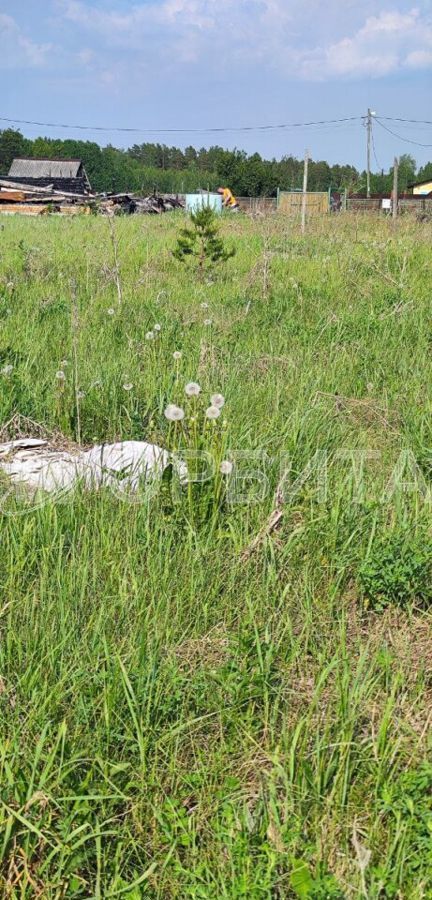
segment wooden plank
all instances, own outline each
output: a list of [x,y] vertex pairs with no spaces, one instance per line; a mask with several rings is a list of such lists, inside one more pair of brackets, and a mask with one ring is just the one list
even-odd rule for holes
[[25,192],[25,202],[35,205],[37,204],[44,205],[49,205],[47,204],[55,205],[59,205],[59,198],[54,196],[43,196],[35,195]]
[[23,202],[26,198],[26,194],[22,191],[12,191],[0,189],[0,203],[11,202]]
[[49,212],[48,207],[41,205],[24,204],[20,203],[4,204],[0,204],[0,214],[20,214],[30,216],[34,216],[46,214]]
[[23,183],[17,182],[7,181],[0,178],[0,187],[8,189],[25,191],[26,193],[51,194],[53,191],[53,185],[49,185],[48,187],[40,187]]
[[61,214],[70,216],[82,214],[85,215],[90,215],[91,211],[90,206],[78,205],[60,205],[59,210]]
[[73,199],[78,200],[82,200],[86,201],[90,199],[93,199],[97,196],[94,194],[86,194],[73,192],[69,192],[57,189],[53,189],[52,193],[59,196]]

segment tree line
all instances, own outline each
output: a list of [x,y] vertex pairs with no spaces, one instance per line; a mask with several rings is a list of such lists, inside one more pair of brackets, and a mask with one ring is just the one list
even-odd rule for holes
[[[240,196],[275,196],[278,188],[282,190],[301,190],[303,173],[303,161],[291,155],[269,160],[256,153],[250,155],[241,150],[227,150],[219,146],[197,149],[191,146],[182,149],[158,143],[135,144],[127,149],[118,149],[111,145],[102,148],[96,142],[42,137],[28,139],[18,130],[6,129],[0,132],[0,174],[6,174],[14,157],[53,158],[78,158],[83,161],[93,188],[98,192],[125,191],[148,193],[155,191],[181,193],[204,189],[214,190],[221,185],[227,185]],[[351,193],[363,193],[366,187],[366,173],[350,165],[331,165],[323,160],[311,160],[309,164],[308,188],[312,191],[347,191]],[[432,178],[432,161],[418,170],[415,159],[405,153],[399,160],[399,189],[403,192],[411,181]],[[388,193],[392,187],[393,172],[391,168],[388,173],[380,172],[371,174],[371,193]]]

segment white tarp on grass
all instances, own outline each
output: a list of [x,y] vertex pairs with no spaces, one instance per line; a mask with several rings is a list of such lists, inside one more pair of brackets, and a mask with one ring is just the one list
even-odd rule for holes
[[[156,445],[145,442],[131,441],[97,445],[87,450],[78,450],[70,451],[54,448],[45,440],[26,438],[0,444],[0,472],[13,486],[31,494],[41,492],[45,493],[66,492],[79,484],[89,489],[96,489],[103,486],[115,487],[117,491],[131,493],[136,492],[143,481],[150,482],[161,478],[165,469],[174,462],[169,453]],[[180,475],[185,474],[180,464]]]

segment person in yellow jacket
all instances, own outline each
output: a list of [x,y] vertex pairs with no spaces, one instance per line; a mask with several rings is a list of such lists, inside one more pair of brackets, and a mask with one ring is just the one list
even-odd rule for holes
[[222,195],[222,200],[223,206],[231,211],[238,211],[239,205],[236,199],[229,188],[225,187],[218,188],[218,193]]

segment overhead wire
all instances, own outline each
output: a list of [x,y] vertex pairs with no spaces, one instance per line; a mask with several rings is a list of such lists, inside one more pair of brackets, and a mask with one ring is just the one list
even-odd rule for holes
[[[368,116],[350,116],[325,120],[314,120],[303,122],[298,122],[270,124],[262,124],[243,126],[228,126],[197,128],[144,128],[113,125],[109,126],[74,124],[62,122],[47,122],[0,116],[0,121],[11,124],[76,130],[136,133],[202,133],[235,132],[266,131],[283,129],[316,127],[338,125],[346,123],[365,122]],[[384,127],[383,122],[398,122],[402,124],[412,124],[432,126],[432,120],[424,120],[386,116],[375,116],[374,118]]]
[[424,143],[405,137],[402,135],[398,134],[391,129],[386,126],[380,119],[382,117],[375,117],[375,120],[380,126],[382,128],[394,137],[404,142],[421,147],[426,148],[432,147],[432,143]]
[[[352,128],[359,124],[367,125],[367,116],[348,116],[325,120],[314,120],[303,122],[293,122],[274,124],[262,124],[243,126],[230,126],[195,128],[141,128],[137,127],[72,124],[63,122],[47,122],[0,116],[0,122],[16,125],[94,132],[111,132],[131,134],[156,135],[247,133],[307,128],[318,128],[320,134],[327,134],[341,128]],[[380,127],[399,140],[412,145],[424,148],[431,148],[432,144],[419,141],[396,132],[385,123],[390,122],[398,122],[403,127],[416,125],[425,127],[432,127],[432,120],[422,120],[392,116],[379,116],[375,114],[373,119]],[[377,167],[381,169],[377,155],[374,135],[372,130],[372,148]]]
[[198,128],[157,128],[159,129],[113,126],[98,126],[37,121],[0,117],[0,121],[18,125],[28,125],[40,127],[57,128],[77,130],[153,134],[185,134],[237,132],[241,133],[246,132],[279,130],[284,129],[314,127],[334,125],[362,120],[365,116],[351,116],[335,119],[301,122],[247,126],[233,126]]
[[379,118],[388,121],[393,121],[403,123],[416,124],[420,124],[432,126],[432,121],[430,120],[406,119],[408,118],[397,117],[379,116]]

